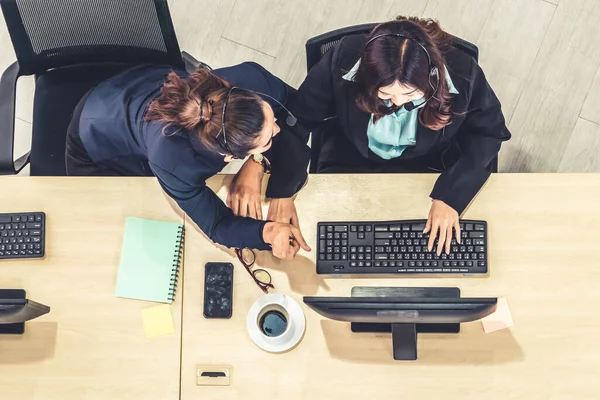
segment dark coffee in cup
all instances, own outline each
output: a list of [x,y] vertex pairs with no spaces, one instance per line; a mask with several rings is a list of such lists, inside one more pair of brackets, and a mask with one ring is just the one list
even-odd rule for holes
[[286,331],[288,323],[286,316],[282,313],[278,311],[274,310],[270,310],[265,313],[260,319],[259,324],[259,328],[263,334],[269,337],[276,337],[282,335]]

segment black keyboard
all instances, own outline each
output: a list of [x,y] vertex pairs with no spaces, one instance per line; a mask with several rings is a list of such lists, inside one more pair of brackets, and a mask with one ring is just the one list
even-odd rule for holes
[[471,220],[461,220],[461,244],[458,244],[454,234],[451,243],[450,255],[443,252],[439,257],[436,253],[437,237],[435,241],[436,245],[431,253],[427,248],[429,234],[422,234],[427,220],[405,220],[401,221],[373,222],[320,222],[317,226],[317,274],[376,274],[380,273],[391,274],[485,274],[488,270],[487,245],[487,221]]
[[39,258],[44,257],[45,249],[45,214],[41,212],[0,214],[0,259]]

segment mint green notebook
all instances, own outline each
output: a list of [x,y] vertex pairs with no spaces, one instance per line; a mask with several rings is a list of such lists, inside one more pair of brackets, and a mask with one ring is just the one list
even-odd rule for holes
[[175,293],[179,266],[181,262],[184,233],[182,224],[128,217],[126,223],[117,281],[116,293],[117,297],[129,298],[167,303],[172,303]]

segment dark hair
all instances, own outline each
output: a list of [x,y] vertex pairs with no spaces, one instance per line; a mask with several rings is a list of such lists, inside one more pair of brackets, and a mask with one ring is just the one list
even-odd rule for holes
[[223,106],[228,93],[231,87],[229,83],[205,69],[200,69],[183,79],[172,71],[161,89],[160,95],[151,102],[146,112],[144,119],[148,121],[159,121],[165,123],[165,127],[176,126],[186,131],[190,135],[196,135],[205,146],[215,152],[223,154],[232,153],[237,157],[246,157],[257,145],[260,131],[263,129],[265,120],[262,104],[262,99],[256,94],[243,90],[233,90],[229,97],[225,115],[226,134],[227,146],[225,146],[223,135],[221,131]]
[[[378,90],[395,82],[414,87],[424,93],[426,99],[432,95],[439,79],[439,86],[435,95],[419,111],[419,120],[422,125],[433,130],[438,130],[450,123],[453,96],[445,78],[445,59],[443,55],[447,50],[450,42],[450,36],[442,30],[437,22],[431,19],[398,16],[394,21],[383,23],[375,27],[368,36],[366,42],[376,36],[387,33],[396,33],[408,36],[414,40],[406,39],[394,36],[386,36],[375,39],[364,49],[360,64],[354,78],[357,85],[356,105],[364,111],[374,114],[374,121],[399,109],[396,105],[388,106],[378,96]],[[438,71],[437,77],[429,77],[430,67],[427,55],[419,43],[423,45],[431,57],[431,67],[436,67]]]

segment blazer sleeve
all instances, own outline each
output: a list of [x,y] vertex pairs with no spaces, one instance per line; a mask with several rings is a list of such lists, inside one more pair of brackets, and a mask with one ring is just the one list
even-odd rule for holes
[[461,155],[458,161],[451,167],[443,172],[437,180],[431,193],[431,198],[443,201],[461,214],[482,187],[491,174],[491,162],[498,153],[502,142],[509,140],[511,135],[506,126],[500,103],[492,89],[489,85],[480,66],[473,62],[471,93],[466,117],[457,134],[457,143],[461,151]]
[[232,212],[212,190],[204,184],[200,185],[192,185],[181,180],[153,163],[149,164],[163,189],[171,197],[175,200],[182,209],[212,241],[229,247],[248,248],[262,250],[269,250],[270,246],[264,242],[262,234],[264,226],[267,221],[259,221],[251,218],[235,216]]
[[272,160],[272,171],[266,196],[272,198],[290,197],[301,189],[308,176],[308,167],[311,157],[311,151],[307,144],[311,132],[319,127],[327,117],[334,115],[333,71],[339,44],[325,54],[321,59],[309,72],[307,76],[297,91],[289,87],[286,106],[297,119],[296,125],[290,127],[284,121],[287,114],[282,114],[280,123],[281,131],[274,141],[271,154]]

